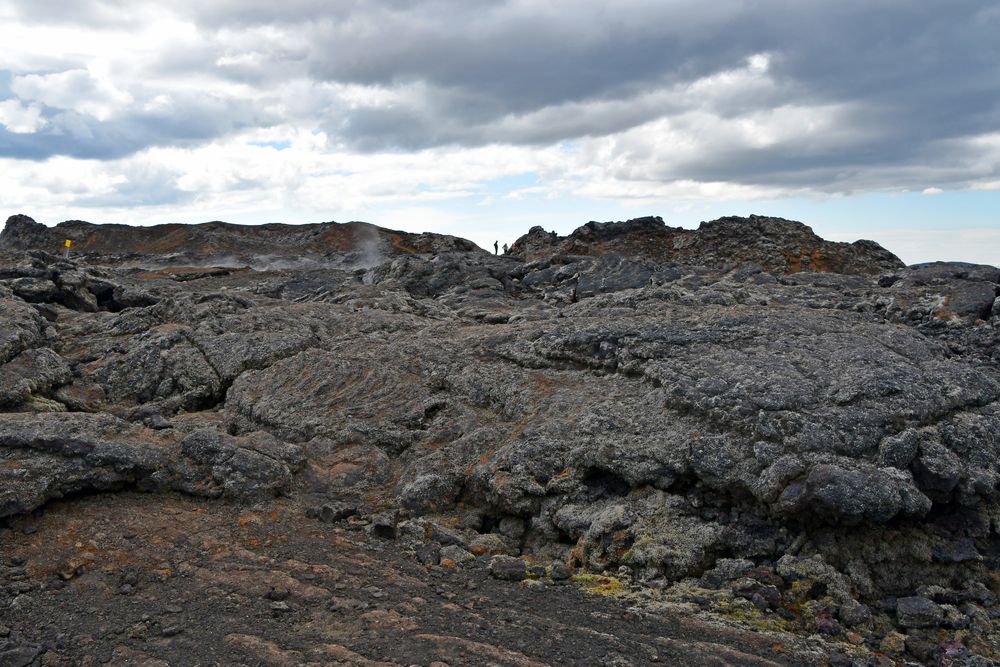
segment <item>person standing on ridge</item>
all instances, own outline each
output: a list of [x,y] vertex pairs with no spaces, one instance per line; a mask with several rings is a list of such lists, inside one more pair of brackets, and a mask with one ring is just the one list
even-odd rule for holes
[[496,256],[498,254],[499,244],[498,246],[498,241],[495,241],[494,244],[494,252]]
[[503,248],[505,255],[508,253],[509,249],[507,244],[505,243],[503,246]]

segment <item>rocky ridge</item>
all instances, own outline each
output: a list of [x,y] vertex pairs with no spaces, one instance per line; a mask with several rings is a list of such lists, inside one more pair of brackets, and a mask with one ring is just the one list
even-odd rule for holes
[[[457,238],[392,232],[359,223],[249,228],[221,224],[132,228],[74,222],[48,228],[16,215],[0,236],[0,512],[12,526],[63,497],[136,489],[169,500],[178,493],[242,508],[279,501],[316,529],[347,522],[378,539],[393,539],[429,568],[470,568],[493,557],[495,578],[523,580],[601,577],[606,590],[640,598],[646,610],[679,608],[758,633],[824,637],[822,650],[768,658],[785,665],[834,659],[843,664],[988,664],[998,658],[1000,573],[1000,269],[945,263],[908,267],[873,242],[829,243],[801,224],[771,217],[724,218],[692,231],[667,227],[657,218],[585,225],[565,238],[535,228],[498,257]],[[57,256],[65,237],[83,252]]]
[[727,268],[743,265],[758,266],[769,272],[792,273],[802,271],[871,275],[891,271],[904,267],[899,259],[874,242],[861,240],[851,244],[825,241],[804,224],[780,218],[752,215],[746,218],[732,216],[702,223],[697,230],[668,227],[659,217],[649,217],[614,223],[589,222],[564,238],[536,226],[513,244],[512,255],[529,260],[545,260],[553,255],[618,256],[661,263],[670,262]]

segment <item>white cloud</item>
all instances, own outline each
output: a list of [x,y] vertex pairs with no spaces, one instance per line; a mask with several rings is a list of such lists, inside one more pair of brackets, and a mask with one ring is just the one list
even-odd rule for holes
[[771,55],[767,53],[759,53],[749,56],[747,59],[748,68],[752,71],[762,73],[767,72],[770,66]]
[[41,75],[36,74],[14,77],[10,85],[12,91],[22,99],[34,101],[56,108],[76,111],[92,116],[98,120],[105,121],[126,108],[134,101],[132,95],[116,87],[106,74],[98,74],[86,69],[74,69],[56,73]]
[[36,105],[25,105],[19,100],[5,100],[0,102],[0,122],[10,133],[25,134],[33,133],[45,126],[46,122],[42,116],[40,108]]

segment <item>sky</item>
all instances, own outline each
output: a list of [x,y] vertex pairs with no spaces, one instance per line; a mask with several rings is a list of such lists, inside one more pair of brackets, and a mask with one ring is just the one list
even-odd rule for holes
[[910,263],[948,259],[1000,265],[1000,4],[992,0],[622,0],[208,0],[0,0],[0,214],[24,213],[49,225],[68,219],[135,224],[220,220],[248,224],[362,220],[394,229],[450,233],[486,246],[512,241],[536,224],[565,235],[583,223],[659,215],[672,226],[692,227],[724,215],[771,215],[800,220],[832,240],[874,239]]

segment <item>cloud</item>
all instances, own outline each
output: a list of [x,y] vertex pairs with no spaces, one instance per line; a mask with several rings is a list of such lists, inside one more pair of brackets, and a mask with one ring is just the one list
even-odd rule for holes
[[179,185],[181,173],[160,164],[133,160],[126,172],[112,179],[106,191],[99,193],[88,193],[84,196],[76,198],[74,203],[79,206],[91,208],[111,208],[179,205],[194,199],[194,192],[182,189]]
[[0,123],[7,132],[15,134],[28,134],[36,132],[44,126],[46,122],[42,117],[41,109],[36,105],[25,105],[19,100],[0,100]]
[[[488,196],[478,190],[483,181],[512,173],[538,174],[531,197],[587,197],[634,202],[710,197],[742,198],[931,189],[996,189],[1000,176],[1000,143],[994,130],[1000,110],[1000,10],[985,0],[917,4],[903,0],[844,0],[835,4],[762,0],[751,3],[706,3],[701,0],[621,0],[612,6],[597,0],[366,0],[331,3],[320,0],[180,0],[168,4],[139,0],[83,0],[68,5],[50,0],[12,0],[0,8],[0,19],[13,26],[0,57],[0,153],[25,175],[35,172],[24,165],[66,158],[107,162],[109,183],[66,201],[152,207],[199,197],[242,205],[256,188],[278,204],[298,198],[315,209],[336,205],[420,207],[424,201]],[[116,182],[119,165],[149,163],[147,171]],[[483,155],[505,156],[518,166],[483,164]]]
[[75,0],[69,3],[62,0],[11,0],[9,4],[11,17],[29,24],[38,23],[50,24],[57,23],[98,26],[115,25],[131,25],[135,19],[129,9],[130,3],[126,0]]
[[100,121],[106,121],[128,107],[135,99],[127,92],[119,89],[107,78],[96,76],[86,69],[73,69],[61,72],[41,75],[35,74],[13,77],[10,86],[11,91],[23,100],[43,103],[50,107],[75,110],[81,114],[91,116]]
[[[278,121],[273,110],[261,109],[252,101],[182,91],[174,95],[157,95],[103,120],[94,114],[110,113],[110,106],[104,107],[97,101],[88,114],[75,110],[43,106],[40,124],[31,135],[0,131],[0,156],[37,160],[60,155],[80,158],[105,160],[125,157],[154,146],[187,146],[207,142],[247,127],[265,127]],[[60,96],[48,92],[41,96],[53,103]]]

